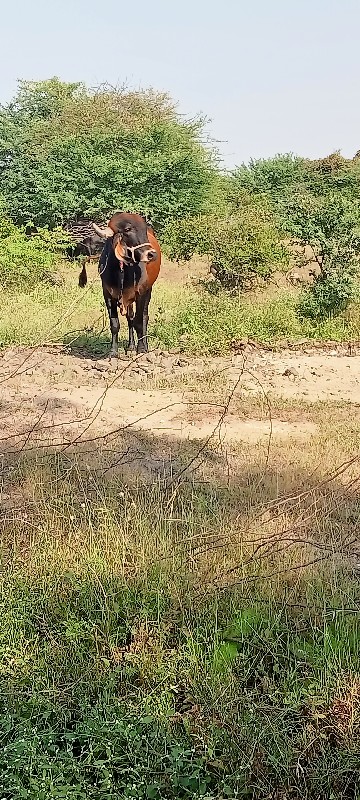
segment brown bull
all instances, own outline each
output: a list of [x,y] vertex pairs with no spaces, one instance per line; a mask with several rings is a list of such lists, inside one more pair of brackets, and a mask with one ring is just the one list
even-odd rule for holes
[[[117,212],[111,218],[106,228],[102,229],[93,223],[94,230],[106,240],[99,262],[99,271],[101,278],[104,298],[109,316],[112,341],[110,356],[116,357],[118,353],[118,338],[120,326],[118,314],[118,310],[127,317],[129,334],[128,351],[148,352],[147,328],[148,322],[148,309],[153,285],[159,274],[161,262],[161,251],[160,246],[152,229],[141,215],[121,212]],[[79,284],[85,287],[87,280],[86,270],[84,266],[79,278]],[[137,347],[135,342],[134,331],[137,335]]]

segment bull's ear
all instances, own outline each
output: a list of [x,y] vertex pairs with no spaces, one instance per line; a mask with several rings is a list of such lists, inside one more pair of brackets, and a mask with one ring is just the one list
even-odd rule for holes
[[118,261],[122,262],[124,258],[124,249],[121,243],[121,238],[119,238],[114,249],[114,251],[115,255],[118,260]]
[[105,238],[110,238],[114,235],[114,231],[108,226],[104,227],[106,228],[101,228],[98,226],[93,221],[92,226],[95,231],[100,237]]

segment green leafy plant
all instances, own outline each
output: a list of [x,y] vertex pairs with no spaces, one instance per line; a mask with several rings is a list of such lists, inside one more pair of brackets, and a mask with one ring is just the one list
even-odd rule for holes
[[185,218],[179,222],[171,222],[166,228],[163,236],[165,247],[170,258],[181,260],[188,260],[195,254],[208,257],[210,268],[218,286],[230,291],[247,290],[260,278],[265,280],[269,278],[275,265],[281,265],[287,262],[286,248],[281,244],[279,235],[270,212],[264,207],[249,203],[234,211],[230,208],[224,216],[213,214]]
[[291,215],[293,232],[303,245],[310,244],[312,248],[319,270],[312,285],[304,291],[298,306],[298,311],[301,316],[316,319],[336,315],[345,310],[351,300],[356,296],[356,279],[359,267],[358,260],[360,252],[360,203],[348,200],[339,193],[332,193],[323,198],[316,198],[308,193],[303,195],[294,197],[289,205],[289,211]]
[[166,94],[152,92],[131,92],[123,88],[118,89],[104,88],[96,92],[87,91],[83,85],[62,83],[57,79],[38,82],[21,82],[17,96],[9,105],[0,109],[0,190],[8,203],[12,217],[17,224],[24,224],[31,220],[37,225],[53,227],[78,215],[92,215],[121,208],[145,211],[159,227],[169,218],[202,211],[216,176],[216,157],[212,148],[202,145],[203,121],[199,119],[188,121],[180,119],[172,102]]
[[252,194],[266,195],[274,200],[278,199],[280,195],[290,187],[302,185],[306,182],[307,162],[303,159],[290,153],[288,154],[278,154],[272,158],[266,159],[250,160],[249,164],[243,164],[232,173],[232,180],[235,186]]
[[2,206],[0,204],[0,285],[2,289],[26,286],[27,290],[32,288],[42,280],[49,280],[55,267],[70,242],[62,229],[56,229],[50,232],[47,228],[39,228],[32,236],[28,236],[24,227],[18,227],[12,222]]

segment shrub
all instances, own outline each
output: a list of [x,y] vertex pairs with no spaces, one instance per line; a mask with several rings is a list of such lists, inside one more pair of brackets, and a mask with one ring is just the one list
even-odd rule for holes
[[338,193],[332,193],[323,198],[315,198],[308,193],[294,198],[289,206],[292,220],[293,232],[303,244],[311,244],[320,271],[312,286],[305,290],[298,306],[298,311],[301,316],[315,319],[337,314],[344,311],[355,294],[355,280],[358,273],[358,257],[360,253],[360,204],[349,200]]
[[243,164],[234,171],[232,177],[234,183],[237,187],[255,194],[264,194],[273,198],[277,199],[282,192],[290,187],[304,183],[306,175],[306,164],[305,160],[290,153],[282,155],[279,154],[272,158],[266,159],[250,160],[248,165]]
[[42,280],[50,279],[51,273],[68,243],[67,238],[62,230],[55,230],[51,232],[47,228],[39,229],[31,236],[27,236],[24,228],[17,228],[0,206],[0,285],[2,289],[25,286],[29,290]]
[[268,279],[274,266],[286,263],[288,254],[280,241],[278,232],[271,216],[265,207],[249,204],[236,211],[220,217],[214,214],[203,215],[198,217],[188,217],[178,222],[173,220],[165,229],[163,238],[165,248],[170,258],[181,260],[188,260],[195,254],[208,257],[212,272],[218,285],[229,291],[245,290],[251,287],[257,279]]
[[339,314],[345,310],[355,295],[355,289],[352,271],[342,269],[344,268],[336,266],[326,275],[320,274],[315,280],[313,285],[304,290],[297,307],[300,317],[312,319],[323,319]]
[[301,317],[324,319],[344,311],[355,295],[355,281],[358,271],[358,258],[360,251],[360,197],[359,164],[357,159],[350,161],[344,158],[338,153],[334,153],[325,158],[311,162],[290,155],[280,156],[267,160],[251,161],[248,166],[243,165],[233,173],[230,183],[232,196],[240,198],[247,191],[261,203],[269,203],[282,232],[304,246],[310,245],[319,267],[319,273],[312,286],[305,290],[298,305],[298,312]]
[[291,233],[293,224],[296,224],[296,213],[293,218],[293,199],[308,194],[313,198],[324,199],[330,195],[339,192],[349,200],[357,202],[360,198],[360,164],[359,159],[345,159],[338,151],[324,158],[312,161],[289,154],[280,155],[267,159],[251,160],[248,165],[243,164],[234,171],[230,177],[231,193],[248,192],[254,197],[262,198],[269,203],[285,233]]

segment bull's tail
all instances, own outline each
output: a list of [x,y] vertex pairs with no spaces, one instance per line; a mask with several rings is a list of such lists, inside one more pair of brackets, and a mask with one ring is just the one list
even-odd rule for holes
[[87,284],[87,274],[86,267],[85,263],[84,263],[80,272],[78,282],[80,288],[84,288]]

